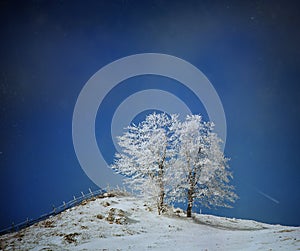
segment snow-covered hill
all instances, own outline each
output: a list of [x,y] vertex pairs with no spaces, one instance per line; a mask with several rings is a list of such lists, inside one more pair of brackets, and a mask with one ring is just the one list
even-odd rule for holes
[[225,218],[208,215],[197,215],[192,219],[186,219],[181,209],[170,210],[166,215],[160,216],[146,203],[139,199],[129,196],[103,197],[84,202],[80,205],[70,209],[18,232],[0,236],[0,250],[121,250],[206,250],[300,250],[300,227],[289,227],[277,225],[270,225],[248,220],[242,220]]

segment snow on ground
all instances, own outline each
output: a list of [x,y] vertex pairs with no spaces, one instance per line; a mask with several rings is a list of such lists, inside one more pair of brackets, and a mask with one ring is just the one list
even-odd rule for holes
[[31,226],[18,232],[0,236],[0,250],[103,250],[173,250],[247,250],[300,250],[300,227],[291,227],[276,225],[271,225],[248,220],[231,219],[209,215],[195,215],[193,219],[187,219],[181,210],[171,209],[164,216],[158,216],[156,211],[143,201],[132,196],[121,196],[113,197],[107,196],[103,198],[92,199],[46,220]]

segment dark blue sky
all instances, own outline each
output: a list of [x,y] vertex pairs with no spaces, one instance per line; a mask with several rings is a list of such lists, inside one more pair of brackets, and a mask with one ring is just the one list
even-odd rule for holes
[[[72,142],[72,114],[77,97],[87,80],[102,67],[115,60],[133,54],[151,52],[170,54],[188,61],[200,69],[209,79],[217,91],[223,104],[227,120],[227,142],[225,152],[231,159],[230,164],[234,173],[234,183],[240,198],[233,209],[212,211],[217,214],[241,218],[248,218],[273,223],[300,225],[300,196],[299,192],[300,170],[300,136],[299,132],[300,112],[300,34],[299,30],[300,20],[299,6],[289,1],[147,1],[115,1],[0,1],[0,31],[1,36],[0,59],[0,179],[0,229],[14,222],[36,217],[51,210],[53,204],[58,205],[83,191],[97,188],[87,177],[77,161]],[[101,120],[97,117],[96,125],[98,142],[107,160],[111,160],[114,154],[109,135],[110,120],[116,107],[122,99],[137,90],[151,88],[162,88],[175,94],[188,103],[192,111],[206,113],[201,104],[177,83],[167,84],[170,80],[155,76],[144,76],[126,81],[112,91],[100,108]]]

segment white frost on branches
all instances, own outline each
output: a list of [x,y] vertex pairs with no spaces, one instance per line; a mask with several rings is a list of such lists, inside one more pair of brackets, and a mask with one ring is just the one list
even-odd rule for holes
[[189,115],[184,122],[175,124],[173,128],[176,141],[176,160],[171,172],[174,181],[170,199],[187,203],[187,216],[190,217],[195,200],[201,203],[201,205],[208,207],[213,206],[229,206],[228,202],[234,202],[236,196],[233,191],[233,187],[228,184],[232,176],[228,169],[227,160],[223,154],[220,147],[221,139],[213,132],[214,124],[209,122],[203,122],[201,116],[197,115]]
[[158,114],[154,113],[146,117],[146,120],[137,125],[132,125],[128,127],[126,132],[122,136],[118,138],[120,147],[123,149],[122,153],[117,153],[115,161],[112,167],[116,171],[126,176],[126,182],[135,190],[139,191],[147,197],[156,200],[159,215],[162,212],[164,204],[164,200],[166,193],[165,188],[167,187],[165,174],[166,170],[169,166],[169,161],[174,158],[174,151],[172,145],[172,132],[170,128],[177,120],[178,115],[173,115],[170,117],[165,114]]
[[165,201],[187,202],[187,216],[190,217],[195,200],[207,207],[214,206],[229,206],[237,197],[234,191],[234,187],[229,185],[232,175],[229,169],[228,162],[220,148],[221,139],[213,131],[214,125],[210,122],[203,122],[201,116],[197,115],[188,115],[184,122],[179,121],[177,115],[170,115],[153,113],[147,116],[146,120],[137,125],[132,125],[128,127],[126,132],[118,138],[122,152],[117,154],[112,168],[118,173],[125,175],[127,183],[135,190],[139,191],[146,197],[151,199],[156,202],[158,213],[163,212]]

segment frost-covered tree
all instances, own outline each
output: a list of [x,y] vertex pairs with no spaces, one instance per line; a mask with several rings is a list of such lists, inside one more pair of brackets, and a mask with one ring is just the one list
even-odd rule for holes
[[154,113],[147,116],[145,120],[139,124],[129,126],[124,134],[118,138],[118,143],[123,151],[116,154],[114,163],[112,167],[116,172],[126,176],[125,181],[129,184],[132,189],[139,191],[144,195],[149,198],[156,201],[157,208],[160,215],[163,210],[166,192],[167,182],[165,174],[170,162],[174,156],[174,150],[172,144],[173,139],[172,135],[171,126],[177,122],[177,115],[168,116],[165,114],[158,114]]
[[229,171],[228,162],[220,148],[221,139],[213,131],[213,124],[209,122],[206,123],[202,121],[201,116],[197,115],[191,115],[186,117],[185,121],[181,123],[180,122],[173,124],[174,135],[176,150],[176,160],[168,174],[172,176],[173,184],[173,189],[170,195],[171,199],[187,203],[187,217],[191,217],[192,208],[196,200],[206,207],[215,206],[222,206],[229,207],[229,202],[233,202],[237,197],[229,183],[232,176]]
[[126,176],[125,181],[135,190],[139,191],[145,196],[156,202],[159,215],[164,209],[165,198],[171,201],[183,202],[187,202],[187,217],[191,217],[193,206],[196,200],[202,205],[207,207],[214,206],[223,206],[228,207],[237,197],[234,191],[234,187],[229,184],[232,176],[229,170],[228,162],[220,148],[221,141],[217,134],[213,132],[213,124],[209,122],[203,122],[200,115],[191,115],[187,116],[185,121],[180,122],[177,115],[155,114],[146,116],[146,120],[137,125],[133,125],[129,126],[124,134],[117,140],[123,152],[117,153],[112,168],[118,173]]

